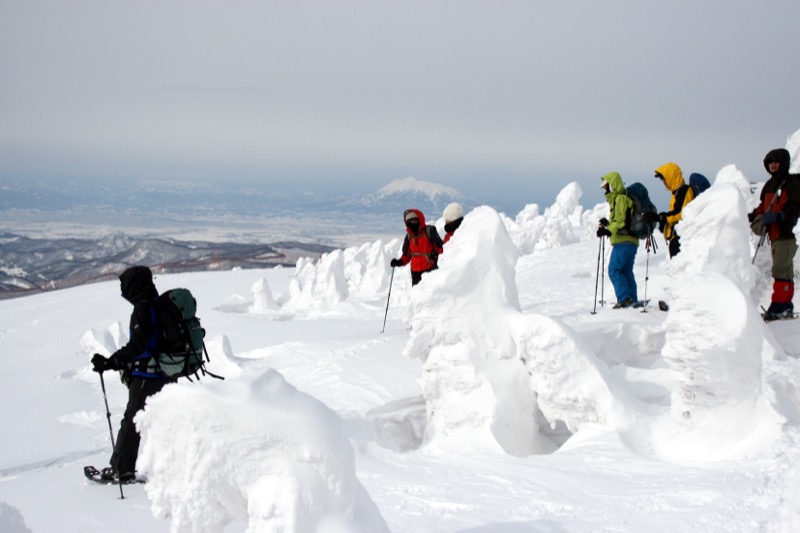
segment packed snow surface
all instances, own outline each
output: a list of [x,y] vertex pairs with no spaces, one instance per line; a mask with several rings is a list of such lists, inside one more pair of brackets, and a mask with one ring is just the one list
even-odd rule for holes
[[[372,242],[299,262],[296,267],[156,276],[158,289],[189,287],[197,298],[213,372],[227,377],[172,384],[151,399],[136,420],[143,437],[137,469],[148,483],[123,487],[98,486],[82,478],[82,465],[106,466],[111,446],[100,380],[88,365],[92,353],[110,353],[126,342],[130,309],[113,281],[0,302],[0,345],[5,360],[0,382],[4,428],[0,464],[0,532],[362,532],[753,532],[788,533],[800,530],[800,321],[763,323],[758,311],[770,298],[769,253],[750,263],[755,247],[745,216],[754,203],[747,180],[733,167],[725,167],[684,213],[681,254],[669,261],[661,235],[655,252],[640,245],[635,268],[640,294],[652,302],[643,309],[611,309],[615,297],[605,274],[612,246],[595,238],[596,222],[608,212],[601,194],[568,183],[551,207],[528,206],[513,218],[485,206],[470,210],[440,258],[440,268],[412,289],[407,268],[391,269],[388,262],[400,253],[402,226],[396,239]],[[126,390],[112,372],[103,375],[115,433],[126,402]],[[667,191],[651,186],[650,197],[662,211],[668,203]],[[659,311],[658,300],[669,302],[669,312]]]

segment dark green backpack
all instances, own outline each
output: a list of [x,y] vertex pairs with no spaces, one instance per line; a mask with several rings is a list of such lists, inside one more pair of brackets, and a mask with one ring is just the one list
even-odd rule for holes
[[658,211],[650,200],[648,192],[646,188],[643,184],[637,182],[626,187],[625,192],[632,202],[632,206],[626,213],[626,224],[624,229],[627,234],[634,236],[640,239],[647,239],[655,230]]
[[188,289],[178,288],[167,291],[160,295],[156,303],[160,334],[156,340],[157,354],[148,361],[148,371],[172,377],[189,377],[201,373],[219,377],[205,370],[204,363],[210,359],[204,345],[205,330],[201,326],[200,321],[196,314],[196,300]]

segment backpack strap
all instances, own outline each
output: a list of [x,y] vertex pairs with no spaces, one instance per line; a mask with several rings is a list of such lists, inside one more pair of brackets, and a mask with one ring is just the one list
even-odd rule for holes
[[625,219],[623,229],[626,231],[620,234],[627,234],[629,231],[633,215],[635,204],[631,196],[625,188],[620,193],[615,195],[610,206],[610,210],[609,217],[613,219],[616,209],[616,205],[620,198],[624,196],[629,201],[629,205],[625,208]]
[[[423,257],[427,258],[430,263],[432,267],[436,267],[438,262],[438,255],[439,255],[432,237],[432,230],[436,228],[431,225],[425,225],[425,234],[431,249],[431,251],[426,253],[415,252],[410,253],[411,257]],[[419,236],[415,236],[414,239],[420,238]]]
[[159,335],[161,329],[159,316],[156,307],[156,302],[155,300],[150,304],[152,332],[148,341],[146,350],[133,360],[131,375],[147,379],[157,379],[165,377],[156,369],[158,368],[156,359],[158,355]]
[[680,187],[674,192],[675,200],[674,209],[666,213],[666,216],[673,216],[681,212],[685,199],[687,193],[690,187],[691,186],[687,184],[685,184]]

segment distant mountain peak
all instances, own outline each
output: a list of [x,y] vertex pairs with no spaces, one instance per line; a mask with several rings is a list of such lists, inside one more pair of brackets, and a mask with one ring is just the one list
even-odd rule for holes
[[456,198],[461,198],[464,196],[455,189],[434,183],[416,179],[414,176],[401,179],[395,180],[382,188],[374,195],[380,198],[384,198],[388,196],[403,195],[411,193],[427,196],[431,201],[435,201],[437,197]]
[[347,200],[339,205],[351,209],[398,211],[402,213],[406,208],[417,208],[430,215],[440,212],[448,203],[456,201],[466,204],[472,203],[468,198],[453,188],[417,179],[413,177],[409,177],[402,179],[394,180],[376,192],[360,197]]

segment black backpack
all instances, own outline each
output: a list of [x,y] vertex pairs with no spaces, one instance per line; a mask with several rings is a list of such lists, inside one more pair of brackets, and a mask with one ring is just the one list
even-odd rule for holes
[[632,208],[626,212],[626,227],[627,233],[640,239],[645,239],[653,233],[657,224],[657,210],[649,198],[649,194],[646,188],[643,184],[637,182],[626,187],[626,195],[632,200]]
[[165,292],[158,297],[155,306],[158,318],[160,332],[156,340],[156,355],[148,361],[148,372],[164,375],[170,377],[188,377],[200,373],[223,379],[205,369],[205,362],[210,360],[204,345],[205,330],[201,326],[200,321],[196,314],[197,303],[194,297],[188,289],[176,288]]

